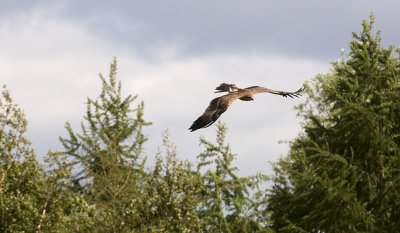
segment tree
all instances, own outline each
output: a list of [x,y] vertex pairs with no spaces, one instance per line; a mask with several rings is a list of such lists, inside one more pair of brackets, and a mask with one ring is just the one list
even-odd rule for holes
[[137,222],[135,229],[139,232],[190,232],[197,233],[202,232],[203,221],[198,214],[198,208],[203,202],[203,198],[204,188],[200,174],[194,170],[189,162],[180,160],[177,156],[176,146],[168,140],[168,132],[164,132],[164,147],[167,149],[164,156],[159,152],[154,166],[145,178],[145,184],[143,188],[143,197],[140,199],[132,199],[132,211],[128,211],[131,218],[130,222]]
[[13,101],[10,94],[4,86],[0,100],[0,207],[0,232],[24,232],[57,231],[66,231],[73,232],[75,228],[78,231],[85,228],[84,222],[86,221],[89,212],[86,203],[77,196],[73,197],[71,193],[59,189],[58,183],[62,173],[46,173],[43,167],[37,160],[29,141],[25,136],[27,128],[27,121],[23,112]]
[[[232,153],[229,145],[225,144],[226,127],[220,123],[218,125],[216,144],[208,141],[204,138],[200,138],[200,143],[205,147],[205,151],[198,156],[198,172],[204,172],[202,176],[205,188],[205,202],[200,208],[200,215],[206,222],[204,229],[205,232],[268,232],[266,225],[266,218],[262,215],[263,204],[262,199],[258,198],[260,193],[257,190],[260,184],[267,179],[262,175],[257,175],[249,177],[240,177],[236,174],[237,168],[232,165],[235,157]],[[251,197],[251,191],[255,191],[255,196]]]
[[24,114],[22,110],[14,103],[12,98],[9,92],[5,86],[3,86],[2,94],[0,98],[0,154],[1,164],[5,165],[12,161],[20,159],[24,159],[30,157],[34,155],[33,151],[30,146],[30,142],[24,135],[27,129],[27,122]]
[[380,31],[372,36],[374,18],[372,14],[369,21],[363,21],[361,34],[353,33],[353,40],[350,44],[350,52],[347,58],[333,63],[331,72],[325,75],[320,75],[312,82],[307,84],[308,101],[299,107],[299,113],[305,120],[303,133],[291,143],[291,149],[288,157],[281,160],[275,167],[276,173],[269,197],[269,209],[272,213],[273,228],[278,232],[397,232],[400,224],[400,180],[399,176],[400,158],[400,51],[391,46],[387,50],[381,47]]
[[75,184],[74,190],[78,193],[82,193],[90,204],[94,204],[101,213],[96,218],[98,228],[108,232],[113,231],[120,232],[126,228],[125,223],[120,219],[132,198],[140,194],[141,177],[145,175],[144,166],[145,158],[142,153],[142,146],[147,139],[142,132],[142,127],[151,124],[143,119],[143,112],[144,106],[143,102],[138,104],[136,108],[132,108],[132,104],[138,97],[129,95],[123,99],[121,88],[121,83],[116,80],[117,63],[115,58],[111,65],[108,81],[100,74],[102,89],[100,95],[95,99],[88,98],[85,122],[81,124],[81,133],[75,133],[69,123],[65,124],[68,134],[68,138],[59,138],[65,149],[64,153],[69,164],[73,168],[74,174],[72,179]]
[[9,92],[4,85],[0,99],[0,232],[7,232],[23,231],[29,229],[36,229],[38,225],[40,217],[39,211],[42,205],[41,199],[45,191],[44,181],[44,177],[41,173],[41,169],[30,146],[30,143],[24,135],[27,128],[27,122],[22,111],[13,101]]

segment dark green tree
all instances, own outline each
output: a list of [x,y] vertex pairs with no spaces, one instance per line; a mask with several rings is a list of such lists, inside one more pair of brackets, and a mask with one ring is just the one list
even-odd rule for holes
[[369,21],[362,21],[362,33],[353,33],[353,40],[350,44],[350,51],[347,57],[333,63],[331,72],[325,75],[320,75],[307,85],[308,101],[299,107],[299,114],[304,117],[304,131],[291,144],[291,149],[288,157],[281,160],[275,167],[276,174],[269,198],[269,209],[272,213],[273,228],[278,232],[398,232],[400,224],[400,103],[400,61],[399,50],[395,50],[392,46],[386,49],[381,47],[380,33],[372,34],[374,18],[372,14]]
[[[263,200],[259,198],[260,193],[258,188],[261,183],[267,179],[262,174],[248,177],[240,177],[236,174],[238,169],[232,165],[235,157],[232,153],[229,145],[225,144],[226,127],[222,124],[218,123],[217,138],[215,144],[201,137],[200,142],[205,148],[205,151],[198,156],[198,171],[203,173],[202,176],[205,188],[205,202],[200,208],[200,216],[205,220],[204,232],[268,232],[266,224],[266,219],[262,213],[264,206]],[[251,192],[255,193],[253,197]]]

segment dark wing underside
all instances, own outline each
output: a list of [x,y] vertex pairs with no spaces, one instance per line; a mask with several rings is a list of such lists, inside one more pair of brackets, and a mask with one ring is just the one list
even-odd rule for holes
[[212,100],[207,108],[203,114],[196,120],[193,123],[189,129],[191,132],[201,128],[205,128],[211,125],[225,112],[227,108],[224,108],[218,105],[218,103],[221,98],[222,97],[219,97]]

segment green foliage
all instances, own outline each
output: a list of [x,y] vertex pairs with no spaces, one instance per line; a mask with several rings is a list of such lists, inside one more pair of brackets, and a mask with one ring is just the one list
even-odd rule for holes
[[[87,106],[87,110],[85,118],[86,124],[81,124],[82,133],[75,133],[68,122],[66,125],[69,137],[60,139],[67,153],[72,160],[71,164],[77,165],[82,168],[76,175],[76,180],[79,181],[90,178],[96,179],[98,175],[103,176],[112,175],[112,171],[119,166],[125,167],[129,166],[135,169],[141,170],[144,160],[141,156],[143,143],[147,140],[141,131],[143,126],[151,124],[143,120],[143,113],[144,105],[142,101],[135,109],[130,108],[132,103],[138,97],[129,95],[125,98],[122,97],[121,88],[121,83],[116,81],[117,64],[115,58],[110,68],[109,80],[106,80],[100,73],[100,78],[102,82],[102,88],[100,96],[94,100],[88,98]],[[131,116],[132,112],[136,114],[136,118]],[[85,184],[84,180],[81,185]]]
[[1,153],[0,162],[0,232],[35,232],[44,231],[48,232],[52,231],[57,232],[74,232],[81,222],[85,221],[86,212],[82,211],[85,202],[75,202],[79,196],[73,196],[68,192],[64,190],[58,190],[56,183],[58,177],[51,174],[46,174],[42,167],[37,161],[34,153],[30,146],[30,142],[24,136],[27,126],[27,122],[23,113],[13,101],[5,86],[2,91],[2,95],[0,99],[0,149]]
[[27,126],[27,122],[23,113],[13,101],[6,87],[4,85],[0,99],[0,196],[0,232],[20,232],[29,229],[36,229],[39,223],[40,215],[39,210],[41,209],[43,201],[41,199],[43,195],[45,186],[43,174],[40,173],[40,167],[36,160],[33,152],[30,147],[30,143],[24,136]]
[[354,40],[350,43],[350,51],[347,58],[333,64],[333,69],[329,74],[317,76],[315,80],[306,86],[309,98],[305,104],[299,106],[299,113],[305,118],[304,131],[291,145],[291,151],[288,158],[281,160],[275,167],[276,175],[270,196],[269,208],[272,212],[273,228],[279,232],[396,232],[400,223],[400,192],[399,188],[400,146],[400,65],[399,51],[391,47],[387,49],[382,48],[380,34],[371,35],[375,17],[371,16],[370,21],[362,21],[363,30],[360,34],[353,33]]
[[69,123],[65,124],[69,138],[59,138],[65,149],[66,160],[74,172],[72,179],[74,185],[73,190],[78,193],[82,193],[88,202],[96,206],[97,215],[94,221],[98,229],[103,232],[121,232],[126,230],[127,224],[122,217],[129,210],[128,204],[132,201],[132,197],[140,196],[142,178],[145,174],[144,167],[145,158],[142,154],[143,144],[147,139],[142,132],[142,127],[150,124],[143,119],[144,104],[140,102],[134,110],[131,105],[138,97],[129,95],[123,99],[121,88],[121,83],[116,80],[117,63],[115,59],[111,65],[108,81],[100,74],[102,89],[98,98],[94,99],[88,98],[85,122],[81,124],[81,133],[75,133]]
[[[199,155],[198,172],[204,171],[203,177],[205,188],[205,202],[200,211],[200,215],[205,219],[206,223],[204,227],[204,232],[268,232],[264,221],[265,217],[261,216],[262,203],[259,199],[251,197],[250,192],[258,187],[261,182],[266,180],[266,177],[261,175],[249,177],[239,177],[236,173],[238,169],[232,165],[235,156],[232,153],[229,145],[225,145],[225,141],[226,127],[219,122],[218,126],[216,145],[203,138],[200,139],[200,143],[205,147],[205,151]],[[257,191],[256,196],[260,194]]]
[[38,172],[38,163],[31,157],[24,161],[10,161],[6,164],[2,164],[0,167],[0,232],[15,232],[32,231],[38,227],[40,218],[40,211],[43,205],[43,200],[45,185],[44,178]]
[[58,152],[49,152],[45,158],[48,169],[46,172],[46,190],[41,222],[43,232],[91,232],[95,223],[96,215],[95,206],[88,203],[85,199],[83,195],[74,191],[74,185],[71,179],[73,173],[72,168],[68,165],[68,161],[66,156]]
[[3,87],[0,99],[0,156],[1,164],[6,164],[10,161],[22,158],[22,159],[27,157],[32,156],[33,152],[30,146],[30,142],[24,137],[27,127],[27,122],[23,112],[15,103],[14,105],[11,95],[4,85]]
[[192,166],[189,162],[179,160],[177,157],[176,147],[169,141],[167,132],[164,135],[164,146],[166,149],[166,155],[162,156],[160,151],[157,157],[155,165],[146,178],[146,180],[143,192],[144,198],[138,202],[131,202],[131,206],[136,206],[139,210],[137,216],[140,222],[137,227],[139,232],[202,232],[203,221],[198,214],[198,205],[203,202],[203,197],[204,189],[201,177],[198,172],[193,171]]

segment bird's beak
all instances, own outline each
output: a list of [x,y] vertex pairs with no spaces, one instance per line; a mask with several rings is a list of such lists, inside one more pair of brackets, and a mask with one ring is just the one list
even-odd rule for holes
[[220,93],[225,91],[219,90],[218,90],[213,93]]

